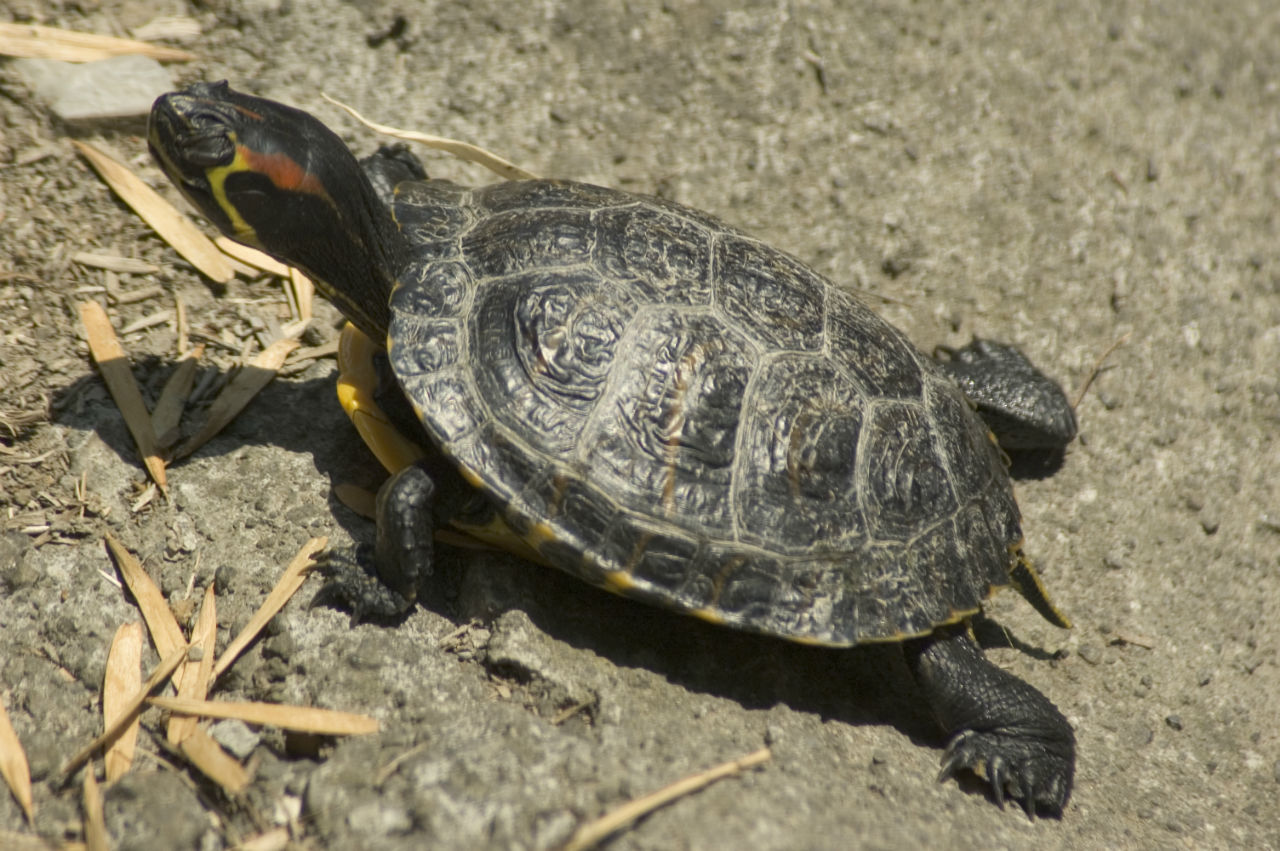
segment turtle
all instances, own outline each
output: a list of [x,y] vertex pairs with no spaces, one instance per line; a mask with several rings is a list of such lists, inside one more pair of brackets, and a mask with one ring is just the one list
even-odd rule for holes
[[[306,111],[234,90],[225,83],[198,83],[158,98],[149,117],[148,145],[156,161],[185,197],[223,233],[304,270],[348,321],[338,396],[391,475],[378,492],[372,565],[331,566],[329,588],[360,617],[396,619],[412,607],[433,563],[435,530],[451,528],[573,575],[606,590],[734,628],[807,644],[840,647],[896,642],[946,741],[939,779],[970,772],[985,780],[996,803],[1017,799],[1028,813],[1060,816],[1072,791],[1076,749],[1073,728],[1047,696],[986,659],[970,627],[990,593],[1012,586],[1052,623],[1067,629],[1027,556],[1000,431],[1019,446],[1066,447],[1076,432],[1075,416],[1061,389],[1012,346],[983,341],[930,357],[864,303],[793,257],[702,212],[668,200],[563,179],[510,180],[476,188],[431,178],[404,147],[385,147],[360,160],[335,133]],[[411,434],[401,437],[368,380],[364,352],[382,353],[393,396],[411,410]]]

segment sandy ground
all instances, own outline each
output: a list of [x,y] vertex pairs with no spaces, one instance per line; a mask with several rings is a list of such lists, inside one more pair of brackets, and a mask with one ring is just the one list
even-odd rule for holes
[[[1126,336],[1078,408],[1083,432],[1056,476],[1018,482],[1030,550],[1074,630],[1055,630],[1012,594],[991,600],[990,657],[1047,692],[1075,725],[1080,752],[1074,797],[1061,820],[1028,821],[1016,808],[999,810],[977,784],[934,781],[941,747],[893,648],[835,653],[736,635],[612,598],[509,558],[458,554],[438,599],[395,628],[350,624],[340,611],[307,608],[309,583],[218,689],[219,698],[301,702],[372,714],[384,725],[378,736],[315,743],[271,729],[240,733],[257,774],[247,794],[231,801],[161,746],[162,714],[148,711],[136,772],[107,791],[107,820],[115,848],[221,848],[292,818],[301,848],[551,848],[604,809],[684,775],[770,744],[772,763],[659,811],[611,841],[609,848],[1280,848],[1280,624],[1280,227],[1280,13],[1272,2],[878,3],[388,2],[104,2],[40,9],[49,23],[107,32],[177,11],[204,23],[198,63],[172,67],[176,83],[215,78],[316,111],[363,153],[377,141],[320,97],[323,90],[379,119],[481,143],[540,173],[654,193],[704,209],[797,255],[863,297],[926,349],[984,335],[1012,341],[1072,389],[1116,339]],[[81,249],[142,258],[162,271],[120,279],[122,292],[160,285],[155,298],[111,305],[117,328],[184,300],[195,332],[214,340],[205,372],[223,370],[253,331],[281,315],[279,288],[268,280],[211,287],[119,204],[64,140],[66,134],[0,65],[0,508],[0,693],[33,765],[38,833],[52,841],[79,837],[78,792],[57,785],[57,766],[96,732],[107,641],[137,611],[111,582],[100,535],[109,529],[138,554],[179,611],[216,582],[223,644],[245,621],[297,547],[313,534],[368,541],[373,528],[333,498],[336,483],[378,484],[377,469],[332,400],[333,361],[312,361],[275,383],[217,440],[169,472],[173,498],[134,506],[146,481],[120,417],[86,355],[74,304],[101,293],[104,273],[69,261]],[[175,365],[175,331],[163,323],[125,338],[151,399]],[[97,138],[163,186],[136,128]],[[431,155],[433,174],[482,183],[486,173]],[[0,793],[0,830],[25,830],[15,801]],[[337,315],[325,306],[308,342],[332,340]]]

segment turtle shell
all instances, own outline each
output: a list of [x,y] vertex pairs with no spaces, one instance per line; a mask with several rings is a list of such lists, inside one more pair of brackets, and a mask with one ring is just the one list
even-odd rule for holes
[[490,496],[513,529],[549,563],[601,587],[734,626],[800,641],[841,646],[922,635],[975,612],[994,587],[1006,586],[1021,539],[1019,516],[1001,454],[960,391],[895,328],[796,259],[690,209],[663,200],[567,181],[521,181],[472,190],[437,180],[398,185],[392,210],[409,247],[392,299],[388,346],[392,368],[428,434],[472,484]]

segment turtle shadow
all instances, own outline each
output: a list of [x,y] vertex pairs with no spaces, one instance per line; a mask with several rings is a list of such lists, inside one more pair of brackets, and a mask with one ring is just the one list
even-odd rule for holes
[[[224,455],[243,445],[269,445],[315,456],[320,472],[328,465],[323,459],[340,457],[344,447],[360,441],[336,402],[333,377],[320,366],[318,376],[308,370],[307,377],[272,380],[222,431],[190,455],[171,462],[169,466],[177,470],[194,458]],[[95,433],[124,464],[143,471],[135,444],[99,373],[95,371],[55,390],[50,403],[51,422],[80,431]],[[147,407],[153,410],[165,383],[177,365],[172,359],[156,356],[141,356],[129,365]],[[205,393],[201,402],[184,412],[180,436],[173,440],[174,446],[197,431],[207,416],[207,407],[216,393]],[[213,365],[199,366],[193,384],[220,386],[229,372]]]
[[426,605],[462,621],[475,617],[488,621],[513,608],[523,611],[540,631],[573,647],[591,651],[619,668],[641,668],[689,691],[731,700],[747,709],[764,710],[780,704],[830,720],[856,724],[892,724],[917,740],[937,743],[941,735],[915,687],[899,645],[888,644],[846,648],[814,647],[707,623],[688,616],[610,594],[558,571],[497,554],[485,557],[463,554],[455,557],[466,562],[452,579],[457,590],[439,588]]
[[[797,712],[853,725],[883,725],[895,728],[918,746],[941,749],[946,740],[907,667],[900,644],[891,642],[846,648],[815,647],[707,623],[688,616],[613,595],[553,569],[528,563],[503,553],[445,550],[421,605],[462,625],[473,619],[492,625],[504,612],[521,610],[543,634],[577,649],[590,651],[615,667],[647,670],[690,692],[730,700],[749,710],[767,710],[781,704]],[[1019,642],[994,622],[976,618],[977,637],[982,647],[1012,646],[1045,660],[1052,655]],[[555,662],[547,663],[554,677]]]

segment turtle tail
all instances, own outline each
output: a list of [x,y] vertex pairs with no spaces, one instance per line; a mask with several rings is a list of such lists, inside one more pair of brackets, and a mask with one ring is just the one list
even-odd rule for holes
[[1011,584],[1045,619],[1056,626],[1066,629],[1071,628],[1071,622],[1052,602],[1032,564],[1022,551],[1020,546],[1012,551],[1014,560],[1009,573]]

